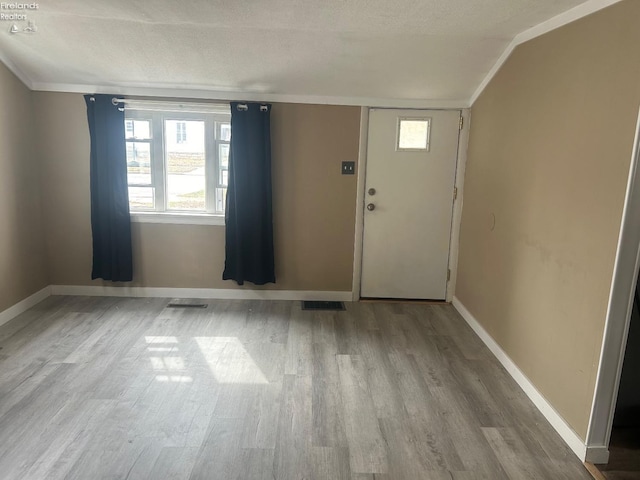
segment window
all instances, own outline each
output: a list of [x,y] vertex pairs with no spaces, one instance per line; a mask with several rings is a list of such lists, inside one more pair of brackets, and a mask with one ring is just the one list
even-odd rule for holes
[[134,124],[133,120],[127,120],[125,121],[125,125],[126,137],[129,138],[134,137]]
[[398,120],[396,151],[403,151],[429,150],[429,142],[431,118],[404,118],[400,117]]
[[125,115],[126,149],[130,207],[132,212],[184,213],[203,214],[223,214],[228,180],[228,160],[231,131],[229,105],[215,105],[175,104],[156,102],[131,102],[126,104]]
[[185,143],[186,141],[186,123],[184,122],[177,122],[176,125],[176,142],[179,143]]

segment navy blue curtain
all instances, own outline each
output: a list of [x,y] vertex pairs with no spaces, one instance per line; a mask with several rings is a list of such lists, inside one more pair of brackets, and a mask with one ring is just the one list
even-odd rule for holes
[[112,103],[112,95],[86,95],[85,98],[91,142],[90,164],[91,221],[93,241],[93,263],[91,279],[100,278],[114,282],[131,281],[133,275],[130,218],[128,194],[124,115],[123,108]]
[[229,159],[229,175],[225,216],[226,234],[224,280],[235,280],[240,286],[246,281],[259,285],[275,282],[272,211],[271,156],[270,123],[271,104],[264,104],[231,102],[231,135]]

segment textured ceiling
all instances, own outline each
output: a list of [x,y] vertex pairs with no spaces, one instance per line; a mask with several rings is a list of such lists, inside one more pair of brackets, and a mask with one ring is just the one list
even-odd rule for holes
[[[56,89],[62,85],[86,85],[89,92],[96,87],[149,87],[344,98],[418,99],[440,101],[468,100],[510,42],[518,33],[581,4],[583,0],[177,0],[54,0],[40,3],[38,10],[25,12],[38,28],[37,34],[9,33],[11,22],[0,22],[0,51],[4,59],[37,89]],[[15,22],[22,28],[27,22]]]

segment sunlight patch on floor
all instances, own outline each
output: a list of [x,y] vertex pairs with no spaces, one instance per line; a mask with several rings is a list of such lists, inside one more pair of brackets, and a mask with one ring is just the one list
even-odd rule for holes
[[266,384],[269,382],[261,370],[244,347],[238,338],[234,337],[194,337],[213,374],[217,382],[224,384]]
[[168,354],[181,351],[178,346],[179,342],[177,337],[169,336],[148,336],[144,338],[148,345],[147,350],[155,355],[148,358],[155,373],[163,373],[156,375],[155,379],[159,382],[169,382],[188,383],[193,381],[193,377],[181,374],[186,372],[187,368],[183,357]]

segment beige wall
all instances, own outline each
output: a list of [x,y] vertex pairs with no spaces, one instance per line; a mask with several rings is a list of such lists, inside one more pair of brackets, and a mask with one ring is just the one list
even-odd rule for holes
[[[277,104],[272,109],[272,127],[274,227],[277,284],[262,288],[300,290],[351,291],[355,218],[356,177],[340,175],[340,161],[357,159],[358,151],[360,109],[355,107]],[[35,92],[34,96],[39,142],[39,155],[46,181],[43,187],[51,283],[67,285],[101,285],[99,281],[91,281],[91,245],[89,179],[89,141],[85,104],[81,95]],[[224,226],[148,224],[135,223],[133,227],[134,261],[134,286],[212,288],[235,288],[234,282],[221,280],[224,263]],[[247,283],[244,288],[260,288]]]
[[[586,434],[593,395],[633,140],[635,123],[640,101],[640,27],[640,1],[628,0],[519,46],[473,106],[471,134],[466,173],[457,289],[456,295],[570,425],[584,439]],[[495,228],[491,231],[491,216],[495,214]]]
[[35,133],[31,108],[31,95],[29,90],[0,62],[0,312],[20,301],[48,285],[41,218],[41,207],[39,187],[39,171],[34,154],[33,143]]

